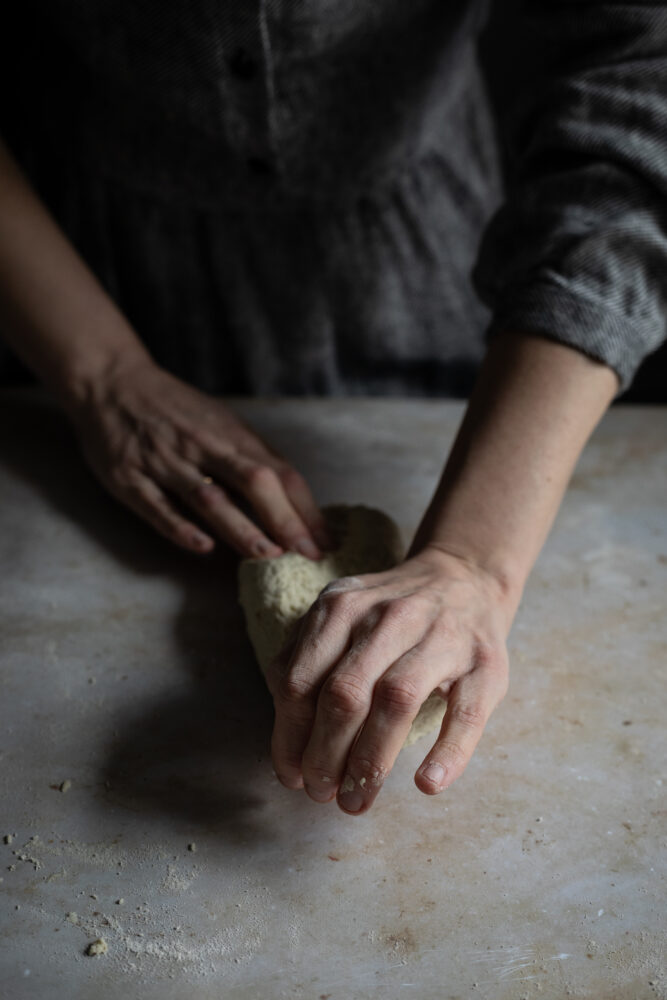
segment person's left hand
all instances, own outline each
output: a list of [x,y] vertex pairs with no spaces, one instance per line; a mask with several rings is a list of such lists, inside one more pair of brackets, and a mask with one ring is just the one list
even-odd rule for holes
[[435,795],[460,776],[471,757],[489,717],[506,692],[509,681],[506,639],[510,624],[509,604],[499,583],[488,572],[430,545],[390,571],[337,580],[325,588],[303,619],[292,643],[270,664],[267,680],[277,709],[271,748],[277,777],[287,788],[303,788],[317,802],[330,802],[335,796],[344,812],[360,815],[371,807],[393,765],[423,701],[436,689],[449,703],[439,736],[414,776],[420,791]]

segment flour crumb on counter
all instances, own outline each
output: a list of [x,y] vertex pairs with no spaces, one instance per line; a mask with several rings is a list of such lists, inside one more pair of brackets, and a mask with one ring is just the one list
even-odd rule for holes
[[40,860],[27,853],[27,848],[31,847],[35,843],[39,844],[39,838],[35,837],[31,837],[21,848],[12,850],[12,852],[18,861],[30,864],[32,865],[34,870],[37,871],[42,868],[42,864]]
[[79,919],[76,912],[71,911],[67,912],[65,916],[66,920],[75,925],[79,924]]
[[72,783],[70,779],[66,779],[60,783],[59,788],[60,792],[65,793],[69,791],[72,786]]
[[197,851],[197,847],[196,843],[192,842],[187,845],[190,852],[194,853]]
[[97,956],[105,954],[108,952],[108,946],[106,941],[102,938],[98,938],[87,946],[85,954],[88,956]]
[[11,845],[13,841],[14,838],[12,834],[6,834],[3,839],[4,839],[4,843],[7,845]]

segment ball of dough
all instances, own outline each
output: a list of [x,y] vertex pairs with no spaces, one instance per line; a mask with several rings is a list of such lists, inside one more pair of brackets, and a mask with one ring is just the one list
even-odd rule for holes
[[[335,542],[334,550],[317,563],[291,551],[270,560],[250,559],[242,561],[239,568],[239,599],[244,611],[248,633],[261,669],[264,674],[270,662],[284,646],[294,625],[308,610],[325,586],[336,579],[387,570],[403,559],[403,547],[397,526],[389,516],[378,510],[359,505],[355,506],[338,505],[328,507],[323,510]],[[422,736],[440,726],[445,708],[445,700],[435,692],[427,699],[414,721],[405,743],[409,746]]]

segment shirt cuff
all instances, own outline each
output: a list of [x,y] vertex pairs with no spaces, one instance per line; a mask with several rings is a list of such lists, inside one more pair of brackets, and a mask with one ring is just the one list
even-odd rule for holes
[[607,305],[590,299],[549,279],[538,279],[525,286],[507,287],[496,301],[492,319],[486,333],[487,339],[505,331],[535,333],[576,349],[594,360],[605,364],[617,373],[620,381],[617,396],[627,389],[646,354],[659,346],[661,337],[656,337],[655,325],[652,321],[642,322],[641,317],[631,318],[612,309]]

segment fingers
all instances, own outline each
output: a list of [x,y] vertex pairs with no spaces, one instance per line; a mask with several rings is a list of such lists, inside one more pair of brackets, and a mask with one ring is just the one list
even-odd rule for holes
[[359,815],[371,807],[393,767],[418,712],[435,687],[442,672],[442,652],[433,641],[428,638],[401,655],[375,685],[371,711],[348,757],[338,796],[338,804],[346,812]]
[[355,614],[355,605],[363,611],[363,593],[355,591],[331,590],[323,592],[303,619],[295,642],[288,655],[286,651],[271,664],[267,673],[267,681],[273,696],[276,712],[271,747],[274,767],[279,780],[289,788],[302,787],[302,759],[315,719],[317,702],[321,685],[347,649],[351,627]]
[[[301,756],[300,745],[292,744],[289,738],[292,727],[288,720],[287,727],[279,730],[275,725],[272,737],[272,754],[276,775],[284,786],[294,789],[303,788],[303,782],[301,774]],[[278,703],[284,699],[291,702],[292,691],[282,685],[294,653],[298,636],[297,627],[279,655],[275,658],[266,674],[267,685],[276,705],[276,716],[278,712]],[[293,716],[288,708],[287,719]]]
[[316,543],[320,548],[326,551],[333,548],[334,541],[331,535],[324,517],[317,504],[305,479],[300,473],[291,466],[283,464],[277,470],[286,493],[296,511],[300,514]]
[[[317,703],[315,722],[303,756],[302,770],[306,791],[316,801],[329,801],[340,787],[339,805],[356,813],[373,789],[378,790],[392,765],[400,745],[393,756],[387,752],[387,741],[369,739],[366,733],[366,723],[379,690],[384,692],[388,666],[417,643],[423,626],[421,622],[404,614],[401,603],[396,601],[378,607],[364,619],[363,630],[355,636],[353,643],[323,684]],[[410,690],[410,708],[415,715],[421,703],[418,690]],[[355,784],[362,781],[361,790]],[[398,720],[394,715],[392,724]]]
[[426,794],[436,794],[449,786],[462,774],[472,755],[492,712],[502,699],[507,689],[507,665],[505,657],[495,650],[484,648],[477,652],[475,668],[455,682],[448,695],[448,706],[438,739],[418,770],[415,776],[417,787]]
[[383,588],[370,577],[337,582],[323,593],[302,623],[300,633],[289,652],[275,663],[269,679],[277,710],[272,747],[275,769],[282,783],[292,788],[303,787],[313,800],[326,803],[337,796],[339,808],[350,814],[361,814],[370,808],[391,770],[422,704],[433,690],[447,691],[449,703],[439,738],[414,777],[419,790],[435,795],[459,777],[472,755],[490,715],[507,690],[507,656],[501,634],[487,642],[462,627],[460,621],[428,600],[414,601],[414,595],[387,599],[381,596]]
[[[245,557],[268,558],[279,556],[283,550],[256,524],[244,514],[222,486],[173,453],[150,455],[149,472],[161,489],[177,497],[207,523],[215,535]],[[239,489],[243,486],[261,521],[267,525],[273,537],[281,539],[284,547],[296,551],[312,559],[321,558],[322,552],[315,544],[306,525],[289,501],[280,477],[274,469],[253,461],[243,462],[239,460],[230,473],[230,463],[225,464],[224,471],[233,486]],[[325,534],[321,530],[323,519],[312,500],[316,512],[309,511],[310,522],[317,525],[320,538]],[[294,473],[292,484],[296,484],[298,474]]]
[[[313,560],[321,558],[322,550],[313,537],[315,530],[323,543],[328,541],[323,518],[316,506],[305,483],[296,471],[288,467],[275,468],[271,465],[238,455],[214,458],[211,461],[211,471],[225,483],[238,491],[250,502],[260,521],[272,539],[285,549],[298,552]],[[293,497],[298,498],[298,505],[293,501]]]
[[225,542],[242,555],[247,557],[264,558],[278,556],[282,551],[229,498],[223,488],[213,481],[210,476],[203,475],[196,466],[187,462],[172,452],[152,454],[148,462],[149,470],[158,485],[168,493],[179,498],[185,506],[190,507],[212,530],[216,537]]
[[183,548],[201,553],[210,552],[215,546],[214,540],[176,510],[165,494],[153,480],[136,469],[125,474],[116,475],[109,484],[110,490],[117,498],[150,524],[163,536]]
[[[322,551],[314,536],[324,545],[330,544],[324,518],[317,506],[303,477],[284,461],[267,453],[265,460],[249,454],[226,450],[209,444],[197,462],[183,458],[171,448],[153,449],[146,457],[148,470],[161,487],[177,496],[207,522],[215,534],[245,557],[276,557],[284,549],[296,551],[311,559],[321,559]],[[249,500],[262,527],[255,525],[226,492],[226,488],[233,489]],[[210,476],[203,475],[201,468],[210,472]]]
[[259,526],[249,519],[228,496],[224,489],[208,477],[198,476],[198,481],[193,486],[180,482],[175,488],[183,501],[191,507],[214,530],[215,534],[243,556],[258,558],[268,558],[280,555],[283,550],[269,539]]

